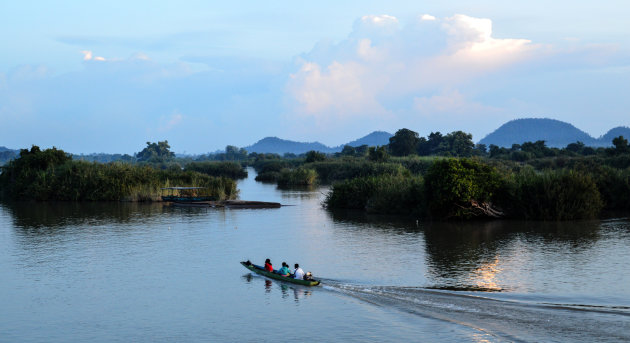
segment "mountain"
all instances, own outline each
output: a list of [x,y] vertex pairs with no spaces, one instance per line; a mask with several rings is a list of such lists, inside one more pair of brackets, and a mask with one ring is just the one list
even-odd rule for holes
[[5,146],[0,146],[0,152],[4,152],[8,151],[19,152],[18,150],[15,150],[4,147]]
[[357,147],[362,145],[375,146],[381,146],[389,144],[389,138],[393,136],[393,135],[387,132],[381,131],[375,131],[363,137],[343,145],[339,146],[340,150],[342,149],[344,145],[348,145],[353,147]]
[[389,138],[393,135],[383,131],[374,131],[366,136],[342,145],[335,147],[330,147],[318,142],[299,142],[281,139],[276,137],[266,137],[251,145],[243,148],[248,152],[265,153],[274,153],[281,154],[288,153],[301,154],[313,150],[325,153],[331,153],[340,152],[345,145],[349,145],[355,147],[363,145],[374,146],[380,146],[389,144]]
[[310,142],[308,143],[285,140],[275,137],[266,137],[251,145],[243,148],[248,152],[265,153],[276,153],[281,155],[287,153],[301,154],[313,150],[328,153],[335,152],[332,148],[326,146],[318,142]]
[[630,139],[630,128],[619,126],[621,127],[616,127],[610,130],[605,134],[598,139],[603,145],[601,146],[608,146],[612,145],[612,140],[617,137],[622,136],[627,139]]
[[0,165],[3,165],[9,161],[19,156],[19,150],[17,150],[9,149],[3,146],[0,146]]
[[553,119],[539,118],[529,118],[527,119],[518,119],[507,122],[493,132],[484,137],[479,143],[488,145],[492,144],[503,147],[510,147],[514,144],[521,144],[528,141],[533,142],[540,140],[544,140],[547,146],[560,148],[565,147],[569,144],[579,141],[583,142],[586,146],[610,146],[612,140],[605,142],[594,138],[585,132],[568,123]]

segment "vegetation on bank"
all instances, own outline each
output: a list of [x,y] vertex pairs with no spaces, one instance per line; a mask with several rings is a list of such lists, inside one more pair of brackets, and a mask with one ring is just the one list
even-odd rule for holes
[[[630,146],[624,137],[613,138],[613,148],[590,148],[579,142],[573,143],[562,149],[547,147],[544,141],[527,142],[507,148],[474,144],[471,135],[458,131],[443,135],[437,131],[423,138],[409,129],[402,129],[392,136],[388,145],[375,147],[344,147],[340,153],[329,154],[313,151],[301,155],[248,153],[244,150],[228,145],[224,153],[199,157],[195,160],[174,157],[167,142],[150,143],[135,157],[143,160],[130,163],[91,164],[86,162],[66,161],[68,156],[52,148],[47,163],[32,162],[39,167],[26,168],[25,176],[16,165],[31,157],[21,157],[5,167],[0,179],[4,194],[16,198],[35,193],[38,199],[57,198],[80,200],[107,199],[149,199],[159,187],[175,185],[209,186],[222,197],[233,197],[236,192],[234,181],[226,182],[225,177],[236,179],[246,176],[244,166],[251,166],[258,172],[257,181],[272,182],[284,187],[311,185],[316,183],[333,184],[324,204],[329,209],[349,208],[384,214],[406,214],[437,219],[510,218],[557,220],[584,219],[598,217],[603,210],[630,211]],[[126,186],[121,188],[111,179],[115,179]],[[105,185],[112,190],[107,193],[101,189]],[[25,156],[31,153],[23,150]]]
[[[436,160],[424,177],[418,176],[394,176],[384,175],[373,177],[359,177],[334,184],[324,203],[328,209],[346,208],[364,210],[371,213],[396,214],[406,214],[439,219],[505,218],[556,220],[588,219],[597,217],[609,199],[605,197],[613,190],[608,187],[600,187],[590,174],[564,169],[539,172],[530,167],[514,172],[510,170],[500,170],[477,159],[453,158]],[[616,200],[615,205],[619,203],[616,194],[611,200]],[[624,209],[630,209],[627,202]]]
[[246,170],[242,166],[240,163],[228,161],[223,162],[207,161],[203,161],[201,162],[192,162],[185,165],[185,170],[189,171],[193,171],[205,174],[216,177],[225,177],[233,179],[242,179],[247,178],[248,174]]
[[25,149],[21,150],[19,158],[13,160],[4,166],[0,179],[0,194],[5,198],[16,200],[36,200],[107,201],[150,201],[159,199],[163,187],[186,185],[206,188],[207,192],[221,199],[235,198],[237,194],[236,181],[223,177],[215,177],[191,171],[156,169],[146,165],[134,165],[123,163],[110,163],[106,164],[75,161],[63,151],[54,148],[41,151],[36,145],[29,150]]

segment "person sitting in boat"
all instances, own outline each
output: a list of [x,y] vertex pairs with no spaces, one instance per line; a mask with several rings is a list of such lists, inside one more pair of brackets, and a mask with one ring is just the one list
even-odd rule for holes
[[274,271],[272,264],[270,260],[271,259],[266,259],[264,267],[265,271],[272,272]]
[[310,272],[307,272],[303,278],[305,280],[309,281],[313,280],[312,275],[313,274],[309,271]]
[[286,262],[282,262],[282,267],[276,272],[279,274],[283,276],[287,277],[291,275],[291,272],[289,268],[287,263]]
[[294,266],[295,268],[293,273],[293,277],[296,279],[304,280],[303,279],[303,278],[305,274],[303,270],[298,266],[300,265],[296,263]]

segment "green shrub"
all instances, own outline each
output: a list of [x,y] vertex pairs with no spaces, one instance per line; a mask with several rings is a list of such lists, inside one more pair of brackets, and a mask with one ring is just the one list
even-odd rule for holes
[[313,185],[317,178],[317,172],[314,170],[300,167],[296,169],[285,169],[281,170],[277,181],[279,186],[289,186],[302,185],[300,186]]
[[425,190],[429,212],[433,217],[442,218],[470,218],[482,215],[492,215],[494,211],[499,216],[501,211],[493,206],[493,201],[497,198],[497,194],[504,186],[504,179],[495,168],[472,159],[459,159],[454,158],[436,161],[430,168],[425,177]]
[[306,164],[305,167],[316,170],[320,181],[325,183],[361,177],[384,175],[409,175],[409,171],[401,165],[397,163],[378,163],[366,161],[363,159],[352,159],[350,160],[343,160],[320,162]]
[[246,170],[242,167],[240,163],[234,162],[221,162],[207,161],[205,162],[192,162],[186,165],[185,168],[186,170],[199,172],[205,174],[212,176],[219,177],[226,177],[234,179],[240,179],[247,178],[248,174]]
[[50,160],[49,155],[57,156],[59,151],[49,150],[26,152],[24,156],[11,162],[0,175],[0,185],[3,197],[18,200],[61,200],[84,201],[109,200],[114,201],[136,201],[159,200],[161,188],[176,185],[203,187],[210,193],[221,199],[235,198],[238,193],[235,181],[224,177],[216,177],[189,171],[184,172],[180,169],[166,170],[157,170],[148,166],[136,166],[124,163],[112,163],[104,164],[64,159]]
[[589,175],[571,170],[564,170],[536,172],[531,169],[525,169],[515,175],[511,206],[512,215],[520,218],[550,220],[570,220],[595,218],[603,208],[603,204],[597,185]]
[[378,175],[380,176],[359,177],[334,184],[332,188],[327,195],[324,204],[327,209],[359,209],[364,210],[370,213],[393,214],[420,214],[424,212],[424,196],[422,178],[417,176],[387,175]]

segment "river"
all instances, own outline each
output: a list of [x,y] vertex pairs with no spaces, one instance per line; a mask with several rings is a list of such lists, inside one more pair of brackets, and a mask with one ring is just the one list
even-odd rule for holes
[[[630,220],[626,217],[580,222],[530,222],[504,221],[461,223],[433,223],[411,218],[368,216],[357,213],[330,213],[320,206],[327,189],[285,190],[253,181],[255,173],[251,169],[249,178],[239,182],[242,200],[277,201],[289,206],[276,209],[237,209],[181,208],[155,204],[111,203],[0,203],[0,342],[272,342],[310,339],[327,342],[511,342],[515,341],[600,342],[630,341]],[[260,264],[269,257],[276,267],[282,262],[297,263],[324,281],[320,287],[295,286],[251,274],[238,263],[247,259]]]

